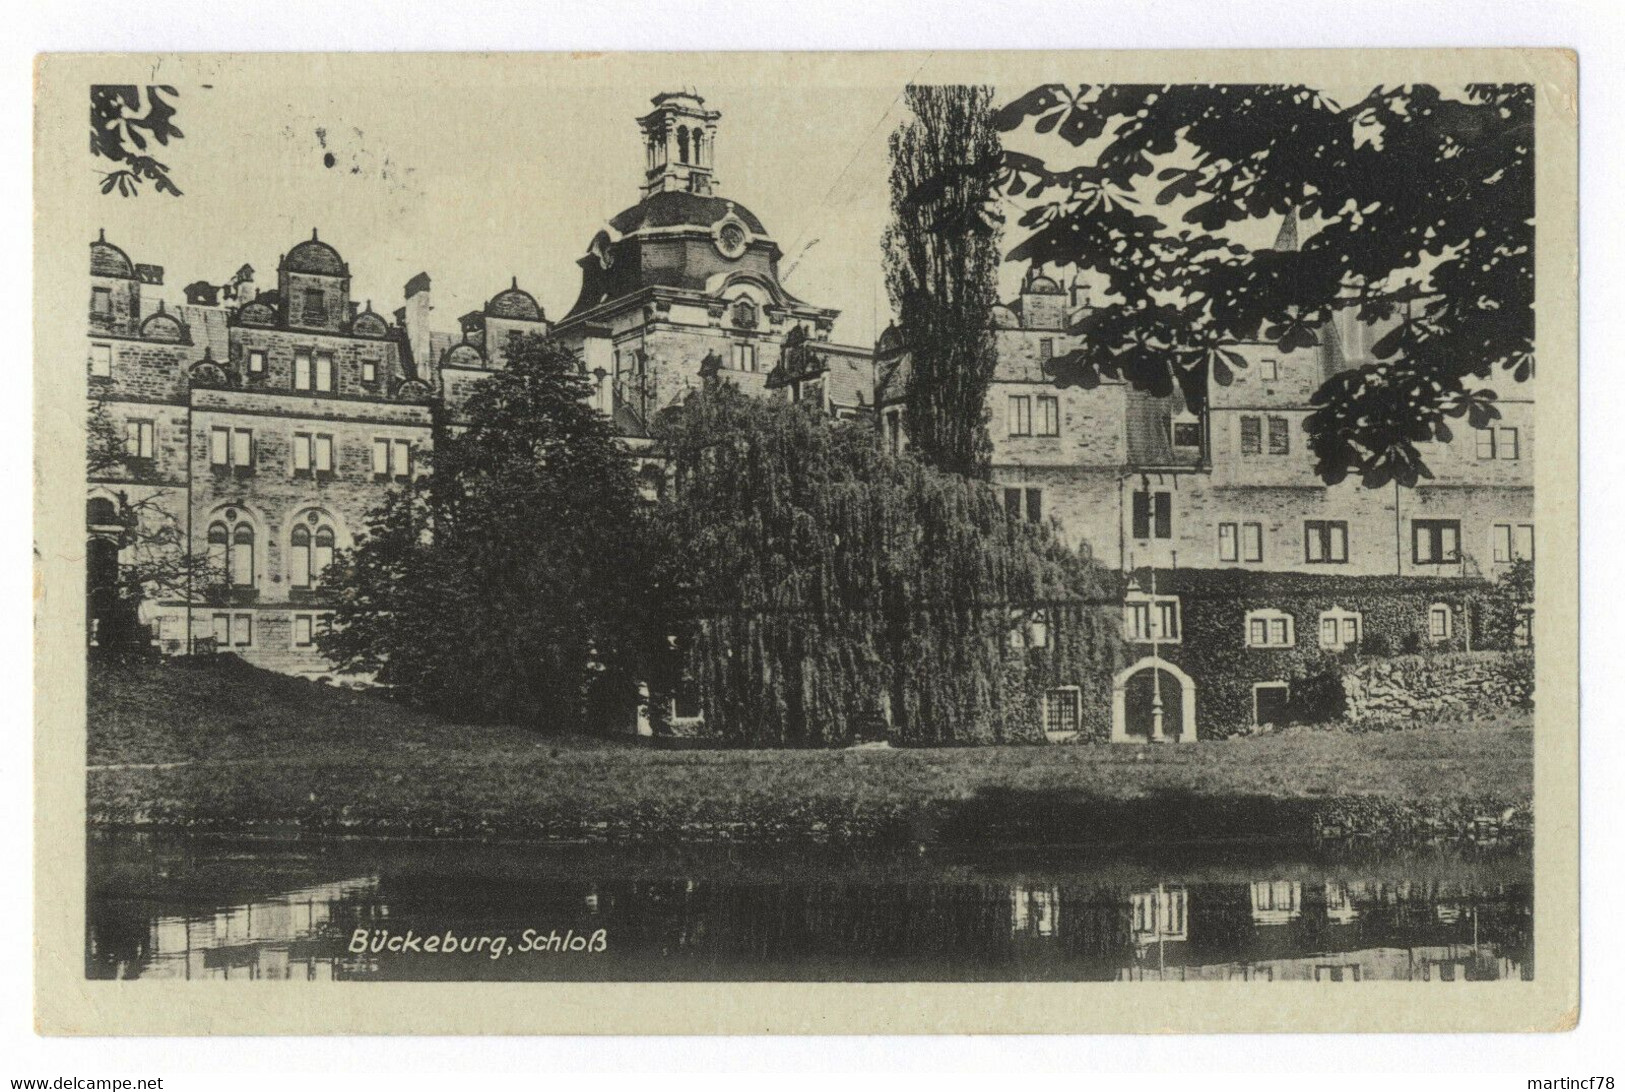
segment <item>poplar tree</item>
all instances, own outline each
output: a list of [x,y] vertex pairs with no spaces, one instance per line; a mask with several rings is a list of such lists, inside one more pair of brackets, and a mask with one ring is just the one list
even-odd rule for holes
[[986,478],[991,454],[986,404],[996,362],[991,313],[997,302],[1000,218],[990,202],[990,184],[1001,158],[999,138],[991,120],[991,88],[975,86],[910,86],[903,97],[911,115],[890,138],[892,220],[884,239],[888,291],[911,362],[904,389],[904,419],[912,450],[928,464],[946,472]]

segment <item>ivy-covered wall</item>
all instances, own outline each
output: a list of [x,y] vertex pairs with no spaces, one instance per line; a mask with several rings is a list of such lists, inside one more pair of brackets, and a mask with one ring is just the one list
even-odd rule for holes
[[[1386,576],[1321,576],[1317,574],[1188,569],[1156,572],[1156,593],[1179,596],[1182,631],[1178,643],[1160,643],[1159,655],[1181,667],[1195,681],[1197,730],[1200,738],[1223,738],[1254,729],[1254,684],[1284,682],[1289,687],[1285,721],[1307,723],[1334,719],[1343,713],[1342,674],[1362,660],[1395,655],[1451,653],[1504,641],[1485,624],[1490,585],[1474,579]],[[1282,611],[1294,619],[1292,643],[1285,648],[1252,648],[1247,644],[1247,615],[1258,608]],[[1327,650],[1320,643],[1320,613],[1337,608],[1361,615],[1360,643],[1353,649]],[[1440,640],[1428,636],[1428,611],[1436,603],[1451,608],[1450,637]],[[1122,650],[1129,662],[1149,653],[1150,645],[1131,642]],[[1150,590],[1152,574],[1143,571],[1134,575],[1139,589]]]

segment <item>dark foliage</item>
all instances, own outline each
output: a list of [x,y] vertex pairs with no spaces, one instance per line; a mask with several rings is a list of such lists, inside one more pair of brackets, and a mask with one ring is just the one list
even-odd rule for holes
[[996,305],[1000,221],[991,206],[987,179],[1000,160],[999,140],[991,122],[991,88],[965,86],[909,86],[904,98],[913,115],[890,139],[893,220],[885,236],[887,284],[903,340],[912,353],[905,391],[905,424],[914,453],[931,466],[952,473],[985,477],[992,449],[986,426],[986,401],[996,362],[991,325],[992,308]]
[[[1318,390],[1307,426],[1321,477],[1334,483],[1353,473],[1371,487],[1394,481],[1410,486],[1431,475],[1416,444],[1450,438],[1452,420],[1480,428],[1499,416],[1493,391],[1474,382],[1502,372],[1521,382],[1533,374],[1533,89],[1528,85],[1474,85],[1452,98],[1429,86],[1380,87],[1346,107],[1305,86],[1126,85],[1066,87],[1051,84],[1024,94],[995,113],[1004,132],[1027,126],[1081,150],[1083,165],[1055,170],[1031,155],[1006,154],[997,182],[1008,196],[1033,202],[1019,222],[1030,233],[1009,257],[1088,270],[1106,280],[1112,296],[1087,322],[1087,343],[1051,363],[1058,384],[1091,386],[1103,376],[1125,378],[1141,388],[1167,394],[1177,383],[1194,403],[1210,380],[1223,384],[1246,363],[1236,345],[1265,340],[1284,352],[1315,345],[1336,313],[1393,327],[1372,349],[1377,361],[1342,373]],[[1250,222],[1265,228],[1290,215],[1318,225],[1297,250],[1254,249],[1232,242],[1229,230]],[[1153,216],[1143,205],[1151,195],[1168,212]]]
[[477,384],[465,407],[468,427],[442,436],[428,461],[434,471],[393,494],[371,516],[365,537],[335,561],[340,597],[333,630],[320,648],[343,670],[373,672],[414,699],[458,719],[501,720],[558,728],[576,728],[588,719],[603,727],[614,710],[629,724],[632,681],[643,653],[640,636],[649,543],[632,460],[605,418],[586,402],[591,388],[570,354],[539,335],[513,336],[506,369]]
[[[675,489],[659,515],[674,544],[666,581],[678,657],[658,690],[686,687],[705,709],[707,736],[740,745],[829,746],[882,735],[910,745],[1042,739],[1035,712],[1042,665],[1012,647],[1012,631],[1026,632],[1034,606],[1052,600],[1099,604],[1109,583],[1100,571],[1060,544],[1047,526],[1008,520],[991,488],[884,452],[870,426],[832,421],[799,405],[750,398],[726,384],[698,395],[655,422],[659,448],[672,467]],[[1072,677],[1109,677],[1118,625],[1114,608],[1073,609],[1053,614],[1047,638]]]
[[172,122],[177,110],[163,96],[175,97],[179,94],[174,87],[166,85],[147,85],[144,90],[136,85],[92,85],[90,112],[90,150],[93,156],[107,159],[122,166],[102,174],[101,191],[104,196],[116,189],[122,197],[138,194],[144,182],[151,181],[157,192],[179,197],[182,192],[169,175],[169,167],[150,154],[150,141],[166,147],[172,139],[181,139],[185,134]]

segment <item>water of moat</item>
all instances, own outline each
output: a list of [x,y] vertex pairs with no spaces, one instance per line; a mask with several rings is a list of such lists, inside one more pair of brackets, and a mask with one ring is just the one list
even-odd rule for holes
[[822,980],[843,981],[1004,980],[1500,981],[1532,979],[1532,870],[1527,850],[1435,847],[1395,853],[1347,848],[1196,846],[1139,852],[1024,847],[879,851],[693,847],[678,850],[358,840],[277,841],[97,833],[90,837],[86,963],[89,977],[255,980]]

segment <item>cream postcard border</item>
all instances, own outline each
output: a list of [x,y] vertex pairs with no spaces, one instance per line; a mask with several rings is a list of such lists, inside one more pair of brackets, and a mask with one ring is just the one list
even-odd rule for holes
[[[36,1030],[58,1035],[299,1034],[688,1034],[1465,1031],[1568,1030],[1578,1022],[1579,929],[1578,384],[1577,60],[1570,50],[1458,50],[627,54],[48,54],[37,57],[35,133],[35,976]],[[1536,90],[1537,277],[1536,478],[1537,574],[1534,982],[1469,983],[1444,994],[1406,983],[1373,983],[1332,991],[1309,984],[1188,983],[820,984],[746,983],[274,983],[110,982],[85,979],[85,665],[83,632],[84,244],[95,232],[95,188],[84,179],[87,93],[90,82],[148,83],[160,62],[165,83],[186,84],[200,65],[271,85],[315,72],[379,80],[457,78],[522,83],[543,93],[551,85],[703,83],[712,74],[809,87],[857,83],[984,82],[1008,88],[1050,82],[1534,83]],[[1124,1003],[1141,992],[1156,995],[1154,1006]]]

